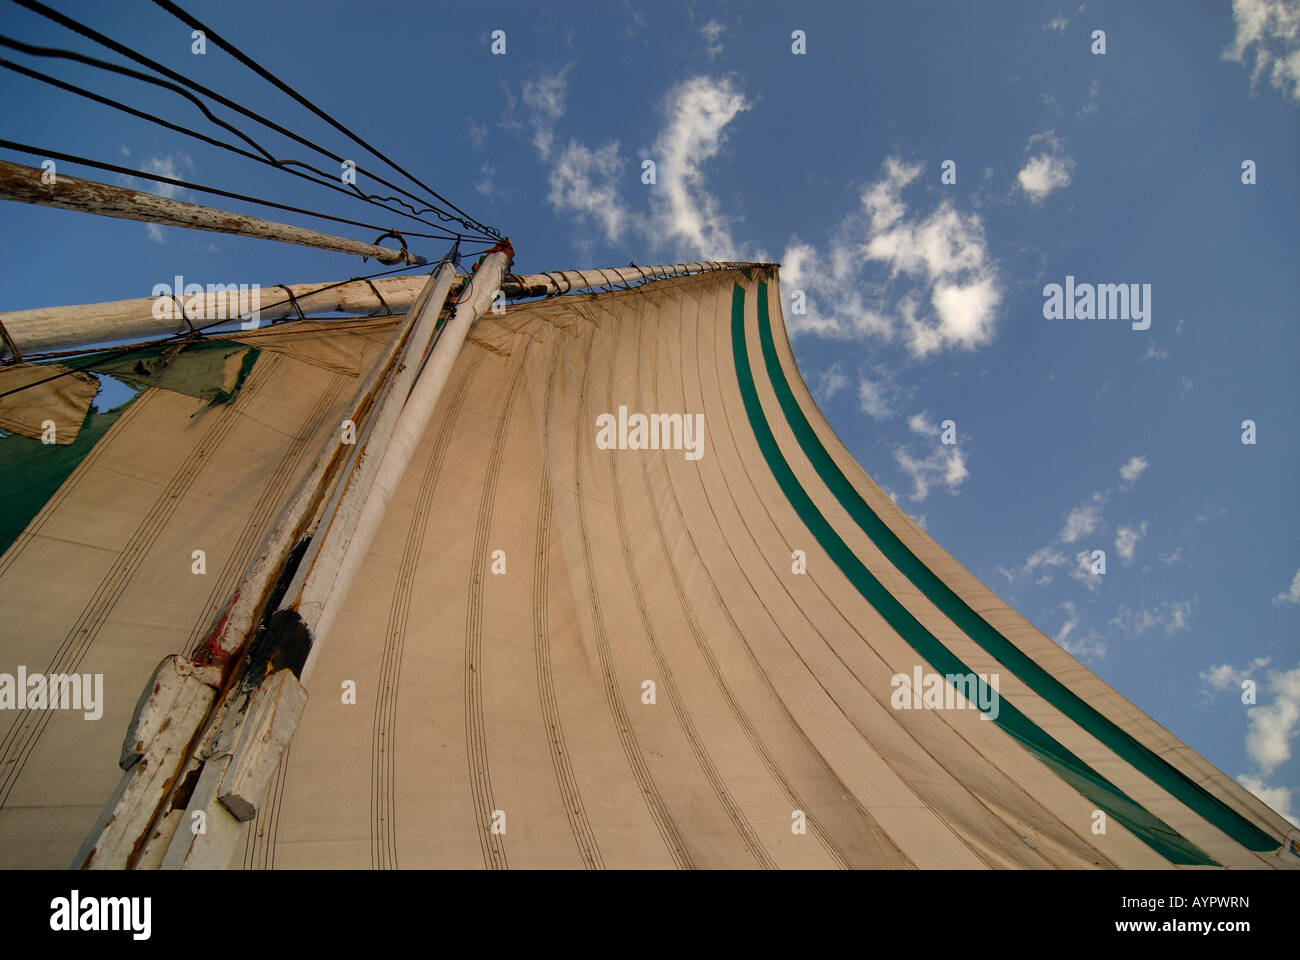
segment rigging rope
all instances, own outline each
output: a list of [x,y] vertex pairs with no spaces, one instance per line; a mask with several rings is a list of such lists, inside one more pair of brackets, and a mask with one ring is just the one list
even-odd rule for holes
[[[340,163],[346,162],[344,158],[229,99],[150,58],[133,50],[80,22],[64,15],[36,0],[11,0],[19,5],[155,71],[244,115]],[[483,230],[482,226],[463,217],[448,213],[435,205],[429,205],[418,209],[397,198],[392,198],[397,202],[409,207],[413,213],[432,212],[441,220],[458,222],[472,233],[499,239]],[[428,201],[381,177],[356,165],[355,170],[423,205]]]
[[[180,86],[125,67],[72,51],[33,46],[0,34],[0,46],[9,47],[31,55],[69,59],[140,80],[172,91],[188,99],[212,122],[230,131],[255,148],[261,155],[256,154],[94,92],[7,60],[0,60],[0,67],[70,92],[193,138],[286,172],[388,211],[433,227],[439,226],[424,218],[384,203],[379,195],[366,193],[353,184],[349,190],[334,183],[329,174],[305,162],[294,160],[279,160],[248,135],[212,114],[201,100]],[[317,179],[290,167],[300,166],[324,178]]]
[[[388,231],[382,226],[323,213],[220,189],[121,166],[7,140],[0,138],[0,147],[38,156],[43,156],[133,177],[137,177],[196,191],[274,208],[378,231],[382,234],[397,235],[397,231]],[[469,243],[491,243],[494,241],[463,238],[457,234],[435,234],[405,231],[403,235],[448,241],[460,239]]]
[[404,169],[260,65],[214,31],[187,13],[170,0],[154,0],[154,3],[194,29],[203,31],[206,37],[214,42],[222,49],[311,111],[395,170],[402,174],[466,219],[483,232],[497,239],[502,238],[498,231],[479,222]]

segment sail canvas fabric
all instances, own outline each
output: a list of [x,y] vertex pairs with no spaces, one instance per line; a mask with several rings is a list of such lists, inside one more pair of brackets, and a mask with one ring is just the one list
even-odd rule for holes
[[[338,429],[357,378],[277,353],[264,351],[257,359],[232,402],[218,405],[170,389],[148,388],[127,406],[0,557],[0,674],[103,675],[102,716],[87,720],[83,712],[60,709],[0,709],[0,866],[67,868],[122,774],[117,762],[131,712],[159,660],[170,653],[191,653],[237,586],[241,573],[321,444]],[[382,347],[372,342],[366,360],[372,364]],[[202,572],[197,572],[195,551],[203,551]]]
[[[1289,827],[1237,784],[1205,763],[993,596],[896,508],[837,442],[798,376],[783,330],[775,273],[728,272],[652,283],[629,291],[521,304],[478,322],[307,685],[314,693],[259,820],[249,824],[232,867],[867,867],[1050,868],[1286,865],[1275,853]],[[778,381],[810,419],[815,439],[881,521],[968,605],[1106,722],[1072,720],[1058,691],[1050,700],[982,646],[908,578],[838,499],[781,407]],[[935,669],[898,625],[903,614],[974,673],[1000,675],[1005,708],[1021,718],[1002,726],[975,710],[895,710],[891,677]],[[702,456],[665,443],[657,449],[606,449],[597,424],[623,407],[646,416],[704,415]],[[862,591],[783,489],[772,457],[782,459],[824,524],[898,604],[887,616]],[[1118,731],[1141,746],[1139,765],[1107,746]],[[776,446],[765,452],[752,416],[757,411]],[[806,573],[793,572],[794,550],[806,554]],[[1099,808],[1110,818],[1105,833],[1094,832]]]
[[[833,434],[799,375],[784,330],[776,269],[758,267],[661,280],[625,290],[513,304],[476,322],[331,631],[314,651],[305,716],[230,864],[233,868],[1055,868],[1294,867],[1280,851],[1295,829],[1058,647],[966,571],[882,492]],[[163,654],[188,651],[205,632],[293,482],[336,425],[351,386],[326,323],[313,325],[313,358],[275,351],[268,341],[235,402],[192,417],[197,400],[155,389],[114,426],[0,562],[0,591],[28,594],[0,624],[0,660],[112,675],[103,721],[3,713],[0,857],[12,865],[66,865],[117,779],[118,743],[140,686]],[[958,694],[941,678],[935,702],[899,698],[899,676],[979,677]],[[208,575],[191,573],[190,551],[208,544]]]

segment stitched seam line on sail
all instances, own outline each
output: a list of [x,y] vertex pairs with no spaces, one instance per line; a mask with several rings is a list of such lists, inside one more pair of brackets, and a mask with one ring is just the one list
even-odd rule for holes
[[[737,379],[755,438],[779,486],[805,525],[850,582],[904,640],[940,674],[966,675],[972,672],[934,636],[872,575],[819,511],[785,459],[767,421],[758,396],[749,360],[744,321],[744,290],[737,283],[733,287],[732,322],[733,354]],[[1030,720],[1011,704],[1002,700],[995,723],[1021,743],[1068,783],[1154,850],[1175,864],[1220,865],[1205,853],[1121,791]],[[765,284],[759,284],[759,326],[762,331],[767,320]]]
[[823,481],[855,521],[892,564],[965,634],[996,658],[1040,696],[1177,799],[1243,846],[1255,851],[1273,851],[1281,844],[1095,709],[1028,656],[979,615],[903,543],[863,499],[825,449],[792,393],[775,350],[767,305],[766,283],[758,287],[759,331],[767,372],[787,421],[804,452]]

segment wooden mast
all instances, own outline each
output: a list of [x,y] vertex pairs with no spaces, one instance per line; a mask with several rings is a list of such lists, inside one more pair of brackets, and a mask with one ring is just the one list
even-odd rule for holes
[[[146,297],[92,304],[44,307],[0,313],[0,323],[24,354],[170,335],[187,329],[177,307],[161,319],[154,314],[160,299]],[[298,314],[335,313],[362,315],[384,310],[407,311],[425,285],[422,277],[401,277],[348,282],[343,284],[302,283],[264,288],[246,293],[264,323],[278,320]],[[653,266],[559,271],[528,275],[507,274],[499,286],[508,300],[580,292],[704,272],[752,266],[748,263],[707,261]],[[215,290],[197,296],[183,298],[187,316],[198,326],[239,314],[238,291]],[[163,304],[175,304],[167,297]]]
[[404,249],[393,249],[246,215],[60,174],[52,184],[44,182],[44,170],[0,160],[0,199],[90,213],[109,217],[205,231],[260,238],[369,257],[386,264],[403,263],[417,265],[426,261]]

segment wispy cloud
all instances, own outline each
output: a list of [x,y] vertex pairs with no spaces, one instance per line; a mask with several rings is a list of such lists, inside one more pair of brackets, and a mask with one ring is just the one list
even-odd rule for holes
[[1034,204],[1040,203],[1053,192],[1071,184],[1074,165],[1073,159],[1066,154],[1062,143],[1053,129],[1030,137],[1025,150],[1030,152],[1036,148],[1040,151],[1030,158],[1017,175],[1018,185]]
[[474,184],[475,190],[486,198],[490,199],[497,195],[498,189],[494,179],[497,169],[491,163],[485,163],[480,166],[479,178]]
[[874,419],[884,419],[894,416],[894,411],[886,393],[885,383],[863,376],[859,382],[859,400],[862,411]]
[[[187,173],[192,175],[195,168],[191,157],[183,151],[176,151],[170,154],[150,156],[141,165],[146,172],[176,180],[184,181]],[[185,199],[187,192],[179,185],[119,174],[115,178],[121,186],[174,199]],[[147,236],[154,242],[165,245],[169,242],[170,231],[158,224],[148,222],[145,226]],[[123,156],[130,156],[127,146],[122,145]]]
[[1278,604],[1287,603],[1300,605],[1300,570],[1298,570],[1291,583],[1289,589],[1282,591],[1273,598],[1273,603]]
[[478,122],[473,117],[467,117],[466,136],[470,143],[472,150],[477,151],[484,149],[489,131],[486,125]]
[[1119,467],[1119,474],[1125,486],[1131,486],[1149,466],[1149,460],[1143,455],[1135,455]]
[[[1292,813],[1294,795],[1289,788],[1271,785],[1266,782],[1281,766],[1291,759],[1291,743],[1300,731],[1300,664],[1288,671],[1270,671],[1259,687],[1258,696],[1268,695],[1272,699],[1247,708],[1246,754],[1256,772],[1238,775],[1236,779],[1256,796],[1297,827],[1300,822]],[[1203,692],[1209,697],[1241,689],[1243,684],[1270,663],[1270,658],[1257,657],[1244,668],[1236,668],[1227,663],[1219,664],[1200,674]]]
[[1261,78],[1265,76],[1273,87],[1296,100],[1300,100],[1300,4],[1292,0],[1234,0],[1233,13],[1236,30],[1234,40],[1222,53],[1224,59],[1245,64],[1253,54],[1254,63],[1251,75],[1251,88],[1254,93]]
[[1107,644],[1104,638],[1095,631],[1079,631],[1080,617],[1073,602],[1066,601],[1061,607],[1066,616],[1066,620],[1054,638],[1055,642],[1067,652],[1081,661],[1097,661],[1103,658],[1107,651]]
[[532,143],[543,159],[549,158],[554,143],[556,122],[565,114],[568,77],[574,63],[570,63],[561,68],[553,70],[543,70],[523,83],[522,100],[528,111],[528,121],[533,130]]
[[[1058,568],[1064,567],[1071,578],[1095,593],[1100,590],[1104,577],[1093,572],[1092,546],[1085,550],[1069,549],[1070,544],[1084,545],[1104,527],[1104,508],[1116,491],[1115,485],[1093,492],[1077,506],[1063,514],[1061,531],[1052,542],[1036,551],[1023,563],[1010,568],[1000,565],[996,569],[1012,586],[1027,579],[1040,586],[1050,585]],[[1146,520],[1137,525],[1121,526],[1116,532],[1115,546],[1123,560],[1131,560],[1138,542],[1145,536],[1148,526]],[[1119,467],[1120,491],[1128,490],[1149,464],[1145,456],[1137,455],[1130,458]]]
[[1164,360],[1169,358],[1169,353],[1158,349],[1153,339],[1148,339],[1145,352],[1140,359],[1143,363],[1149,360]]
[[616,141],[594,150],[572,140],[555,155],[548,176],[549,190],[548,201],[555,210],[563,212],[582,222],[593,222],[600,226],[608,242],[617,242],[632,217],[619,201],[618,177],[625,164]]
[[1101,507],[1105,500],[1105,493],[1097,492],[1083,503],[1068,512],[1064,518],[1064,525],[1058,539],[1064,543],[1073,543],[1082,538],[1091,535],[1099,526],[1101,519]]
[[859,382],[858,389],[860,405],[863,412],[872,418],[878,420],[892,419],[898,415],[900,407],[906,403],[909,393],[899,381],[892,368],[884,364],[878,364],[869,371],[859,371]]
[[1145,536],[1149,524],[1144,520],[1137,526],[1124,525],[1119,527],[1115,543],[1116,550],[1125,562],[1133,562],[1138,542]]
[[1202,685],[1202,691],[1208,697],[1232,690],[1240,690],[1244,682],[1252,679],[1255,671],[1269,664],[1271,658],[1262,657],[1253,659],[1245,668],[1237,668],[1227,663],[1218,664],[1199,674]]
[[715,79],[699,75],[680,84],[670,92],[665,104],[666,125],[654,143],[653,153],[657,158],[657,183],[651,187],[651,234],[674,246],[678,256],[733,260],[740,250],[732,236],[728,219],[723,215],[716,197],[708,189],[703,167],[721,151],[726,141],[726,128],[741,113],[751,109],[751,104],[730,78]]
[[710,60],[714,59],[722,53],[724,48],[720,40],[721,35],[725,32],[726,26],[715,20],[710,20],[700,27],[700,32],[706,42],[706,54]]
[[1280,786],[1269,786],[1263,778],[1246,774],[1238,775],[1237,780],[1260,800],[1293,825],[1300,828],[1300,820],[1293,813],[1293,798],[1291,789]]
[[[825,254],[794,237],[783,256],[784,286],[808,293],[808,315],[791,318],[791,332],[842,338],[873,336],[888,340],[899,332],[913,356],[922,358],[948,348],[972,350],[993,340],[996,310],[1003,297],[1002,284],[986,243],[982,221],[977,214],[962,214],[948,197],[927,213],[911,213],[902,193],[919,179],[923,168],[892,156],[882,163],[882,177],[867,184],[859,196],[859,206],[842,219]],[[886,277],[881,280],[871,267],[885,268]]]
[[1094,78],[1090,83],[1088,99],[1084,105],[1077,111],[1077,117],[1082,118],[1096,113],[1098,108],[1098,100],[1101,88],[1101,83],[1099,79]]
[[1150,607],[1134,610],[1125,605],[1121,606],[1116,616],[1110,621],[1110,625],[1126,633],[1140,635],[1157,627],[1163,628],[1166,634],[1171,634],[1188,628],[1192,610],[1191,600],[1190,601],[1166,602]]
[[819,403],[825,403],[841,390],[848,385],[849,379],[839,363],[835,363],[825,370],[815,373],[810,387]]
[[954,495],[969,475],[963,454],[956,445],[942,445],[936,437],[928,453],[918,454],[914,444],[900,444],[895,447],[894,456],[899,467],[912,483],[911,501],[919,502],[925,500],[934,486],[942,486]]
[[1059,14],[1043,25],[1043,30],[1061,33],[1063,33],[1066,29],[1070,20]]
[[1272,694],[1271,702],[1251,707],[1248,711],[1249,722],[1246,745],[1248,755],[1264,777],[1268,777],[1291,757],[1290,743],[1300,729],[1300,665],[1288,671],[1268,673],[1265,689]]

